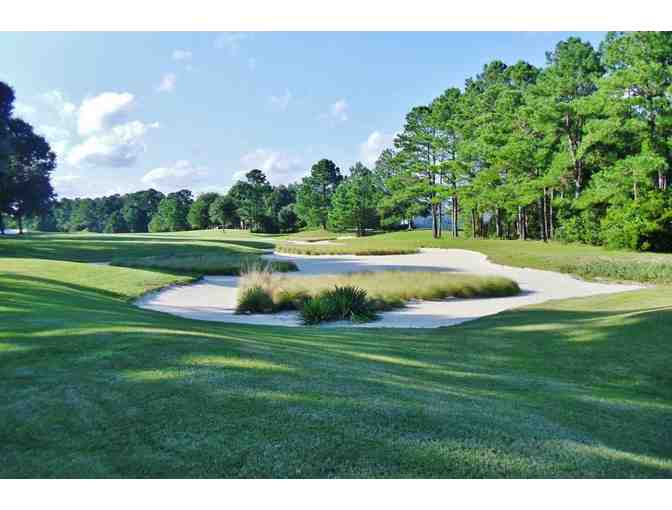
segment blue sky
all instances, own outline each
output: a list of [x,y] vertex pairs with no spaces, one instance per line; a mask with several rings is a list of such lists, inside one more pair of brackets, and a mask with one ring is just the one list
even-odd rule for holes
[[[166,192],[185,187],[197,191],[225,191],[241,173],[255,167],[265,170],[274,184],[291,182],[306,174],[313,162],[324,157],[334,160],[344,171],[358,159],[371,164],[400,128],[410,106],[426,104],[448,87],[463,86],[465,79],[478,73],[484,64],[496,58],[510,64],[520,59],[542,66],[546,51],[573,33],[545,32],[358,33],[354,32],[320,33],[257,32],[253,33],[0,33],[0,79],[14,86],[17,96],[16,115],[25,118],[47,137],[57,151],[59,163],[53,179],[59,196],[95,196],[133,191],[150,187]],[[575,33],[597,46],[604,33]]]

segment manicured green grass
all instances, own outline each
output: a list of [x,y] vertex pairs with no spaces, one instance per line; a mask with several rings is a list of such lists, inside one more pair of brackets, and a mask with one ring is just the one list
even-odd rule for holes
[[269,268],[275,271],[282,272],[297,271],[298,267],[291,261],[267,261],[256,255],[224,252],[213,254],[199,254],[169,255],[135,258],[115,258],[112,262],[113,266],[162,270],[167,271],[192,273],[202,275],[239,275],[247,268]]
[[286,235],[286,239],[292,240],[296,240],[312,242],[317,241],[334,240],[338,238],[338,234],[326,230],[320,229],[315,229],[311,230],[304,230],[294,233]]
[[[111,260],[128,242],[111,240],[81,241],[83,254],[63,240],[27,239],[8,256],[0,242],[0,476],[7,477],[558,477],[672,477],[672,287],[661,286],[640,291],[555,302],[509,312],[452,327],[432,330],[283,328],[193,321],[133,307],[128,300],[158,286],[191,281],[191,276],[62,261],[72,257],[92,259],[99,249]],[[553,246],[545,253],[537,243],[445,242],[446,246],[479,250],[502,262],[510,258],[522,265],[565,263],[573,257],[601,255],[592,248]],[[219,246],[218,242],[193,240],[187,243],[177,239],[135,241],[134,254],[156,255],[159,242],[168,250],[176,245]],[[49,255],[51,260],[20,258],[18,254]]]
[[240,252],[261,253],[274,249],[274,242],[262,237],[253,236],[245,232],[231,231],[196,231],[165,234],[90,234],[86,233],[64,234],[30,234],[22,236],[0,236],[0,257],[11,257],[77,261],[82,262],[108,262],[117,257],[134,258],[165,255],[206,254],[215,254]]

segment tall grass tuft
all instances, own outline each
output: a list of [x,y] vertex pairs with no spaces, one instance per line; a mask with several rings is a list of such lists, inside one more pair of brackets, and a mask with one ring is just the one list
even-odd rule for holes
[[[255,293],[264,292],[273,303],[271,311],[298,310],[304,314],[306,323],[314,323],[331,308],[330,317],[346,315],[351,320],[370,320],[375,316],[375,312],[402,307],[410,300],[441,300],[450,298],[501,297],[519,294],[520,289],[517,283],[507,278],[492,276],[481,276],[439,272],[401,271],[366,272],[330,275],[294,276],[275,274],[269,269],[258,269],[243,274],[238,288],[239,304],[245,300],[250,289],[256,289]],[[353,307],[349,309],[347,303],[353,303]],[[365,300],[366,306],[361,305]]]
[[220,254],[197,254],[167,255],[137,258],[117,258],[111,262],[114,266],[182,272],[187,273],[209,275],[223,275],[238,276],[251,267],[267,267],[276,272],[286,272],[295,271],[299,269],[293,261],[268,261],[256,255],[248,254],[222,253]]
[[562,267],[563,272],[570,273],[586,279],[605,279],[621,281],[627,281],[662,284],[668,284],[672,283],[672,264],[661,262],[648,262],[636,260],[626,260],[620,261],[606,258],[602,258],[584,262],[572,264],[568,264]]

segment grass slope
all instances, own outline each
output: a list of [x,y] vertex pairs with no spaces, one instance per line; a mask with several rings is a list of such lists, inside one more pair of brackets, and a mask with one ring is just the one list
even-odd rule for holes
[[84,262],[108,262],[116,258],[135,258],[170,255],[219,255],[223,253],[262,253],[273,249],[274,241],[262,236],[255,236],[239,231],[196,231],[165,234],[90,234],[86,233],[64,234],[29,234],[21,236],[0,236],[0,257],[30,258]]
[[[102,477],[135,476],[174,477],[362,477],[672,477],[672,291],[669,287],[544,304],[438,330],[331,330],[245,326],[192,321],[132,307],[127,300],[157,286],[188,280],[188,276],[60,261],[69,258],[103,259],[126,248],[148,255],[186,243],[177,236],[147,240],[81,240],[80,250],[55,238],[16,241],[10,258],[0,260],[0,477]],[[515,258],[519,265],[532,265],[574,256],[553,246],[546,254],[529,243],[495,245],[461,242],[447,245],[484,251],[500,262]],[[209,251],[219,243],[192,240]],[[40,256],[56,260],[28,260],[25,256]]]

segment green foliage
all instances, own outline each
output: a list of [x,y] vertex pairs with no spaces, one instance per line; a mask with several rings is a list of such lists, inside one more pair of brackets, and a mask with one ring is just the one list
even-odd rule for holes
[[297,230],[300,224],[300,221],[295,211],[295,204],[293,203],[285,206],[280,209],[278,213],[278,226],[281,232],[287,233],[294,232]]
[[332,289],[326,290],[304,302],[300,312],[301,318],[306,325],[315,325],[323,322],[343,320],[350,320],[354,322],[368,322],[376,319],[376,314],[365,290],[352,286],[336,286]]
[[229,196],[218,196],[212,203],[209,208],[208,212],[211,223],[222,228],[231,228],[237,226],[239,223],[239,217],[237,211],[238,206],[234,199]]
[[200,230],[210,228],[213,224],[210,215],[210,205],[220,196],[216,193],[201,193],[192,204],[187,215],[187,219],[192,229]]
[[376,227],[379,222],[376,209],[379,198],[379,193],[375,185],[375,180],[372,172],[360,163],[358,163],[350,169],[350,176],[343,181],[337,188],[332,199],[332,206],[328,213],[329,223],[332,229],[342,231],[354,228],[359,236],[364,235],[365,231]]
[[159,203],[157,211],[150,222],[149,227],[149,232],[160,232],[181,231],[189,229],[189,223],[187,219],[188,214],[193,201],[191,197],[191,192],[187,190],[183,190],[179,192],[172,193],[167,196]]
[[565,242],[579,242],[592,245],[601,245],[603,242],[603,233],[600,224],[600,216],[595,209],[590,208],[580,211],[570,210],[568,214],[563,218],[559,220],[560,223],[558,228],[557,235],[558,240]]
[[237,313],[271,313],[274,309],[274,305],[273,300],[266,290],[259,286],[244,289],[239,295],[237,305]]
[[121,211],[114,211],[109,217],[106,223],[103,231],[106,233],[121,233],[128,232],[128,227]]
[[603,239],[606,246],[610,248],[626,248],[635,250],[672,251],[672,207],[669,196],[658,193],[652,193],[635,201],[631,201],[620,207],[610,207],[602,222]]
[[332,198],[337,188],[343,179],[339,168],[331,160],[323,159],[312,165],[310,175],[304,177],[297,191],[297,199],[295,210],[298,217],[308,226],[313,228],[318,227],[327,229],[328,216],[332,203]]

